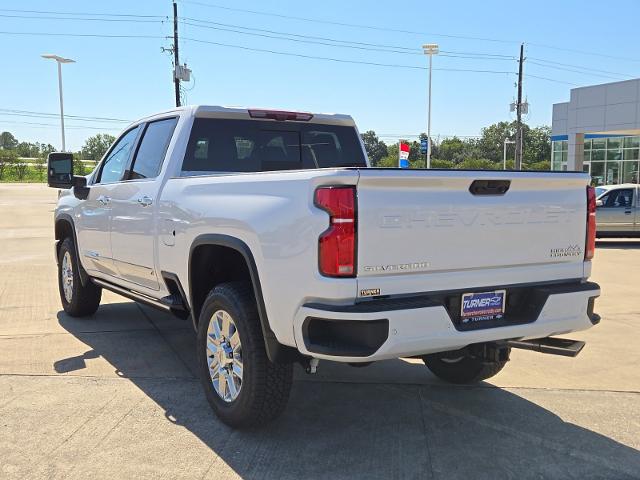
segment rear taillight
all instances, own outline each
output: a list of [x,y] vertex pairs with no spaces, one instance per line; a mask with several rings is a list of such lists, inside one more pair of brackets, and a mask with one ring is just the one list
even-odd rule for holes
[[584,260],[590,260],[593,258],[595,251],[596,229],[596,195],[595,188],[591,186],[587,186],[587,225],[586,232],[585,253]]
[[334,277],[354,277],[356,273],[356,187],[348,186],[334,186],[330,187],[319,187],[315,192],[315,205],[328,213],[330,217],[330,227],[319,236],[319,270],[322,275]]

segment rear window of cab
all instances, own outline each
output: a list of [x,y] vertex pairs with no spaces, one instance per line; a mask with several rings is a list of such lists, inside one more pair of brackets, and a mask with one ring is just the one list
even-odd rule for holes
[[207,119],[197,118],[194,122],[182,167],[183,175],[190,175],[231,172],[251,172],[346,167],[366,167],[366,161],[356,129],[348,126],[292,122],[281,122],[253,120]]

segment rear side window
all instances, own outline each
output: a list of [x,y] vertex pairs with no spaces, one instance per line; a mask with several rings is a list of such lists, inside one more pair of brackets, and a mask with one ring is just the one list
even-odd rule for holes
[[366,162],[356,130],[352,127],[342,126],[251,120],[195,119],[182,168],[185,175],[232,172],[250,172],[355,166],[365,168]]
[[163,120],[155,121],[148,124],[146,128],[135,158],[131,171],[130,178],[134,179],[155,178],[159,174],[164,158],[178,119],[176,117]]

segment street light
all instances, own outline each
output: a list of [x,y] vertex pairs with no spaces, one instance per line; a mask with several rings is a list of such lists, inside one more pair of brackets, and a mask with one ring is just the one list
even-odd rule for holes
[[506,159],[507,151],[506,153],[507,144],[514,144],[517,142],[505,138],[503,145],[503,170],[506,170]]
[[55,60],[57,62],[58,72],[59,99],[60,103],[61,136],[62,138],[62,152],[66,151],[65,139],[64,122],[63,97],[62,86],[62,75],[61,64],[66,63],[75,63],[75,61],[71,59],[61,57],[57,55],[51,54],[41,54],[42,58]]
[[432,68],[432,57],[439,53],[439,48],[438,44],[425,44],[422,46],[424,54],[429,55],[429,72],[428,95],[428,122],[427,135],[428,139],[427,152],[426,168],[430,168],[431,164],[431,154],[432,144],[430,132],[431,130],[431,90]]

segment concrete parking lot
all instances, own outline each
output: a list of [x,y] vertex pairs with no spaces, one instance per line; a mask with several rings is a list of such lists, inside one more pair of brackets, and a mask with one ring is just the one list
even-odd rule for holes
[[602,285],[603,294],[596,306],[603,319],[598,327],[571,336],[588,344],[575,360],[516,350],[503,373],[475,387],[455,387],[440,382],[418,361],[394,360],[362,368],[322,363],[318,374],[309,377],[299,369],[285,416],[261,431],[236,432],[221,424],[210,411],[194,373],[194,336],[188,324],[106,292],[99,312],[89,319],[73,319],[61,312],[52,249],[53,239],[52,216],[57,192],[40,185],[0,184],[0,467],[0,478],[332,478],[488,478],[640,478],[640,240],[599,241],[592,278]]

